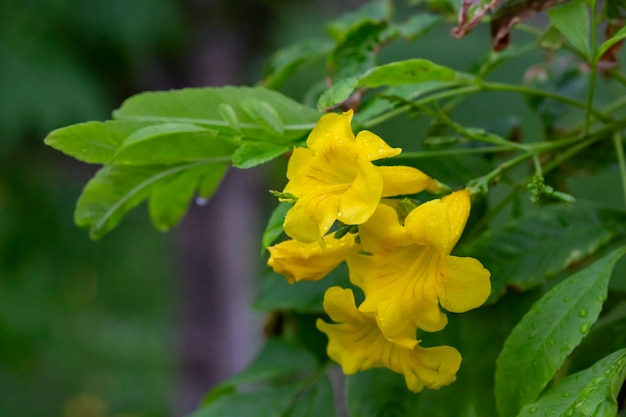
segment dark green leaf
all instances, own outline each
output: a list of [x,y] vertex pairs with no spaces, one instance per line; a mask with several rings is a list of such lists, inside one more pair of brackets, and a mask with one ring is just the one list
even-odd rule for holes
[[315,356],[306,349],[291,342],[279,339],[269,339],[262,350],[249,366],[241,372],[223,383],[222,385],[237,385],[269,380],[279,376],[284,377],[298,372],[313,371],[320,365]]
[[597,50],[595,58],[596,62],[614,45],[626,38],[626,27],[622,27],[617,33],[610,38],[603,42],[601,46]]
[[386,86],[416,85],[414,89],[419,90],[419,84],[429,82],[438,82],[442,84],[428,84],[429,87],[439,88],[443,86],[449,86],[471,82],[472,79],[468,76],[457,72],[451,69],[434,63],[425,59],[411,59],[403,61],[398,61],[373,68],[355,78],[351,77],[338,82],[323,94],[318,103],[318,108],[326,108],[331,107],[346,100],[356,88],[361,87],[375,88]]
[[294,73],[303,66],[323,58],[331,51],[334,46],[334,42],[326,38],[315,38],[299,42],[277,52],[265,67],[263,85],[268,88],[275,89],[279,87]]
[[284,417],[336,417],[336,413],[333,396],[333,389],[327,376],[323,375],[316,379],[315,383],[299,394],[292,408],[285,413]]
[[324,294],[327,288],[335,286],[349,287],[348,275],[344,263],[320,281],[310,282],[305,281],[294,284],[289,284],[283,276],[273,273],[269,274],[262,280],[258,294],[254,301],[253,306],[258,309],[267,311],[278,310],[291,310],[301,312],[313,312],[317,313],[323,311],[322,304]]
[[296,384],[289,386],[273,386],[265,387],[249,392],[240,392],[218,396],[215,400],[209,403],[186,417],[216,417],[235,416],[258,417],[282,417],[294,400],[300,389]]
[[422,36],[435,27],[438,23],[442,21],[442,17],[441,16],[425,13],[420,13],[414,15],[404,22],[394,25],[394,29],[399,33],[399,35],[408,40],[413,41]]
[[175,123],[148,125],[135,131],[121,143],[111,163],[119,165],[147,165],[170,164],[203,160],[219,162],[229,161],[237,146],[229,137],[217,136],[217,132],[196,125]]
[[287,202],[280,202],[277,206],[273,211],[270,217],[262,238],[262,245],[264,249],[271,245],[282,235],[283,231],[283,224],[287,211],[293,206]]
[[[215,164],[204,162],[194,162],[178,165],[136,166],[124,166],[112,165],[106,166],[99,170],[94,177],[89,181],[77,203],[75,214],[75,221],[78,226],[89,228],[91,237],[95,239],[99,238],[117,226],[125,214],[127,212],[149,196],[153,189],[188,170],[197,169],[203,172],[203,176],[210,175],[213,169],[223,172],[224,164]],[[199,169],[204,166],[206,170]],[[200,180],[195,180],[196,185]]]
[[[316,110],[306,107],[277,92],[258,87],[222,87],[220,88],[200,88],[144,93],[131,97],[122,104],[121,108],[114,112],[115,119],[154,123],[180,123],[201,125],[218,131],[222,134],[234,136],[243,136],[251,139],[272,141],[276,142],[281,140],[275,132],[285,131],[283,140],[294,140],[306,135],[321,116]],[[225,111],[225,105],[229,105],[233,112]],[[237,125],[233,125],[235,119],[241,122]],[[273,116],[280,115],[280,121]],[[241,105],[246,102],[245,109]]]
[[212,164],[208,166],[200,166],[184,171],[177,175],[165,179],[158,182],[158,186],[154,186],[149,200],[149,210],[151,219],[155,227],[161,231],[166,231],[178,223],[186,212],[189,204],[201,183],[203,190],[200,194],[202,197],[210,195],[216,188],[228,167],[228,164]]
[[548,9],[547,13],[550,18],[553,25],[565,36],[572,46],[582,53],[588,60],[591,58],[590,41],[590,18],[586,0],[571,0],[555,7]]
[[250,168],[270,161],[292,150],[293,145],[276,144],[265,142],[246,142],[237,149],[233,155],[233,166],[244,169]]
[[345,37],[348,32],[362,25],[367,22],[379,22],[391,20],[392,11],[391,2],[383,0],[375,0],[367,3],[354,12],[348,13],[328,25],[328,29],[330,33],[336,40],[340,40]]
[[60,128],[53,131],[45,138],[44,142],[48,145],[72,157],[85,162],[92,163],[110,163],[114,156],[120,144],[135,131],[145,126],[146,123],[123,121],[113,121],[101,122],[91,121],[93,122],[82,123]]
[[375,368],[347,377],[346,404],[351,417],[418,417],[417,408],[420,394],[414,394],[408,391],[404,378],[399,374],[394,373],[387,369]]
[[538,301],[520,321],[506,341],[497,361],[496,374],[496,398],[499,412],[503,417],[515,416],[524,405],[534,401],[552,378],[565,359],[579,343],[599,316],[603,303],[607,296],[608,284],[614,265],[626,252],[626,248],[621,248],[604,257],[555,286]]
[[537,402],[524,406],[518,417],[551,416],[584,417],[590,416],[597,417],[613,417],[618,413],[617,397],[626,377],[626,349],[621,349],[602,359],[588,369],[567,377],[543,394]]
[[575,204],[562,204],[542,207],[510,222],[505,226],[483,233],[472,245],[462,248],[462,254],[478,258],[491,273],[492,291],[489,302],[493,302],[505,292],[508,286],[518,290],[526,290],[542,284],[547,278],[563,271],[572,264],[594,253],[613,238],[623,233],[626,225],[626,217],[622,212],[599,208],[580,202]]

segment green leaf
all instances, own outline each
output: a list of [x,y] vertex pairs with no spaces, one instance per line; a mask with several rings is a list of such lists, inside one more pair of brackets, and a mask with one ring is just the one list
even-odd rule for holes
[[265,142],[246,142],[237,149],[233,155],[232,161],[234,166],[238,168],[245,169],[253,167],[270,161],[292,150],[293,145],[277,144]]
[[417,417],[418,414],[416,410],[419,400],[419,396],[408,391],[403,376],[387,369],[375,368],[348,376],[346,392],[346,405],[351,417]]
[[332,387],[328,378],[324,374],[321,377],[316,379],[316,382],[299,395],[292,408],[285,413],[284,417],[336,417],[337,414],[335,408]]
[[520,412],[519,417],[532,417],[540,415],[551,416],[584,417],[590,416],[599,417],[612,417],[617,415],[618,407],[616,399],[626,377],[626,349],[621,349],[602,359],[588,369],[569,376],[543,394],[537,402],[525,406]]
[[167,178],[158,182],[158,186],[153,188],[149,201],[149,211],[151,219],[155,227],[161,231],[166,231],[178,223],[186,212],[190,202],[202,183],[202,196],[209,195],[214,191],[229,166],[226,162],[222,164],[213,164],[209,166],[201,166],[192,168],[170,178]]
[[280,202],[277,206],[272,212],[265,230],[262,237],[262,245],[264,249],[271,245],[282,235],[283,231],[283,225],[286,214],[293,205],[287,202]]
[[367,3],[354,12],[348,13],[328,25],[328,30],[335,40],[341,40],[351,31],[367,22],[375,22],[390,21],[392,14],[392,5],[390,1],[380,0],[375,0]]
[[413,41],[427,33],[443,20],[441,16],[425,13],[420,13],[414,15],[407,20],[399,24],[395,24],[393,27],[399,34],[399,35],[408,40]]
[[523,217],[518,218],[501,227],[484,232],[472,245],[463,247],[460,252],[464,255],[479,259],[491,273],[492,291],[489,302],[495,301],[510,287],[518,291],[526,290],[542,284],[547,278],[563,271],[572,264],[579,261],[592,254],[615,237],[624,233],[626,222],[626,216],[620,211],[598,208],[582,202],[574,204],[561,204],[544,207],[531,211]]
[[574,274],[554,287],[535,304],[512,331],[505,343],[496,363],[496,399],[499,413],[504,417],[515,416],[524,405],[534,401],[552,378],[563,362],[588,332],[591,326],[598,318],[608,291],[608,284],[614,265],[626,252],[626,247],[612,252],[586,268]]
[[258,417],[282,417],[293,402],[300,389],[296,384],[289,386],[273,386],[265,387],[249,392],[239,392],[219,396],[213,401],[186,417],[214,417],[235,416]]
[[259,291],[253,303],[253,307],[257,309],[266,311],[281,310],[291,310],[299,312],[311,312],[318,313],[323,312],[322,301],[326,289],[332,286],[351,287],[348,278],[347,270],[344,263],[328,275],[319,281],[309,282],[305,281],[294,284],[289,284],[283,276],[273,273],[268,274],[261,282]]
[[610,38],[601,44],[596,53],[595,62],[598,62],[601,58],[612,46],[626,38],[626,27],[622,27],[621,29]]
[[[198,169],[202,176],[211,175],[213,169],[223,173],[224,165],[205,162],[201,161],[175,165],[122,166],[116,165],[108,165],[99,170],[85,187],[77,203],[75,214],[75,222],[80,227],[90,228],[90,236],[94,239],[98,239],[118,225],[127,212],[149,196],[155,188],[164,185],[173,178],[188,170]],[[163,213],[168,212],[168,208],[164,208]],[[172,218],[171,214],[163,218]],[[203,166],[206,170],[199,170]],[[163,220],[158,216],[159,222]]]
[[319,363],[314,355],[309,351],[303,347],[282,339],[268,339],[262,350],[248,367],[241,372],[226,381],[222,385],[237,385],[269,380],[278,376],[284,377],[294,373],[307,371],[312,372],[319,368]]
[[[242,135],[246,138],[273,142],[290,141],[300,138],[309,132],[320,117],[320,113],[313,109],[304,106],[277,92],[258,87],[222,87],[218,88],[199,88],[143,93],[127,99],[118,110],[114,112],[114,119],[150,123],[179,123],[200,125],[217,131],[224,135],[237,136]],[[233,112],[225,110],[229,105]],[[234,124],[235,118],[241,123]]]
[[136,130],[121,143],[111,163],[118,165],[147,165],[170,164],[203,160],[212,160],[216,162],[229,161],[237,146],[228,137],[217,136],[217,132],[197,125],[174,123],[165,123],[147,126]]
[[332,40],[325,38],[312,38],[296,43],[275,53],[271,59],[267,64],[264,71],[263,85],[268,88],[275,89],[280,87],[291,75],[304,66],[321,59],[327,55],[331,51],[335,44]]
[[445,83],[449,86],[471,82],[470,77],[425,59],[411,59],[403,61],[398,61],[373,68],[355,78],[351,77],[338,82],[325,92],[318,103],[318,108],[329,108],[346,100],[356,88],[361,87],[375,88],[385,86],[397,86],[418,84],[435,81]]
[[146,126],[146,123],[126,121],[111,121],[103,122],[91,121],[93,122],[81,123],[57,129],[53,131],[45,138],[44,143],[76,159],[90,163],[110,163],[114,156],[120,144],[136,130]]
[[582,53],[587,60],[591,59],[590,38],[590,17],[585,0],[572,0],[547,10],[547,13],[550,18],[553,25],[565,36],[572,46]]

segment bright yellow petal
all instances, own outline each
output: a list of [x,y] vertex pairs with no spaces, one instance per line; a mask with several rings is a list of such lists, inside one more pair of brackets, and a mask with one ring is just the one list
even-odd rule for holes
[[439,183],[435,181],[421,171],[415,168],[406,166],[381,166],[379,168],[383,176],[384,185],[382,193],[383,197],[414,194],[427,190],[434,192],[439,188]]
[[384,158],[388,158],[399,155],[402,152],[401,148],[392,148],[380,137],[369,131],[362,131],[357,134],[355,141],[355,144],[360,156],[365,158],[370,161],[372,161]]
[[[309,149],[300,147],[295,147],[289,159],[286,176],[290,180],[297,178],[300,172],[305,168],[310,165],[313,155]],[[286,190],[283,192],[292,192],[287,190]]]
[[443,254],[449,254],[461,235],[470,212],[470,199],[468,190],[461,190],[453,193],[441,199],[432,200],[422,204],[412,211],[405,219],[405,228],[415,243],[423,245],[433,245]]
[[322,241],[322,236],[326,234],[336,219],[339,204],[337,196],[329,196],[325,199],[319,199],[315,200],[304,198],[299,198],[291,209],[287,212],[283,226],[285,233],[291,238],[305,243]]
[[378,169],[368,161],[361,159],[358,162],[358,169],[356,177],[348,190],[339,197],[339,210],[337,218],[345,224],[354,225],[362,224],[369,219],[374,212],[380,200],[383,186],[383,181]]
[[307,147],[315,154],[323,152],[329,147],[347,142],[352,143],[356,140],[352,131],[351,122],[353,115],[352,109],[342,114],[329,113],[322,116],[307,138]]
[[285,241],[273,246],[268,247],[270,254],[268,265],[277,273],[284,275],[290,283],[301,281],[314,281],[322,278],[344,261],[347,255],[359,251],[359,245],[355,243],[355,236],[349,233],[340,239],[335,239],[331,234],[324,237],[325,244],[323,248],[319,243],[304,243],[293,240]]
[[359,226],[359,235],[364,250],[368,252],[375,251],[381,249],[407,245],[411,243],[405,231],[405,229],[400,223],[397,211],[392,207],[386,204],[379,204],[374,213],[365,223]]
[[351,282],[361,288],[365,294],[365,299],[359,307],[360,311],[377,314],[382,332],[391,340],[406,336],[407,321],[414,327],[429,331],[440,331],[447,323],[447,319],[440,309],[437,293],[436,280],[439,274],[440,255],[435,248],[412,245],[403,247],[397,247],[387,251],[376,252],[371,255],[354,254],[347,257]]
[[427,348],[417,347],[417,341],[409,348],[391,342],[385,338],[379,330],[375,318],[356,309],[353,295],[351,290],[332,287],[326,292],[324,299],[324,308],[336,324],[329,324],[320,319],[316,323],[318,328],[329,337],[327,352],[330,357],[340,364],[344,373],[349,374],[375,367],[386,367],[397,373],[403,374],[410,390],[416,392],[422,390],[424,386],[435,389],[453,382],[461,361],[460,354],[453,348],[446,346]]
[[490,283],[490,272],[484,268],[480,262],[473,258],[465,257],[467,258],[448,256],[444,258],[441,267],[441,271],[440,284],[437,291],[441,305],[448,311],[460,313],[476,308],[483,304],[489,296],[491,288]]

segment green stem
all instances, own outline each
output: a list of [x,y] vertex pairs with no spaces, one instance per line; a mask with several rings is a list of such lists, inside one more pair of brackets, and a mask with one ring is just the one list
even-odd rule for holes
[[593,109],[593,101],[595,89],[597,66],[597,61],[595,57],[597,49],[597,33],[596,0],[592,0],[591,2],[591,46],[590,69],[590,73],[589,86],[586,107],[585,122],[581,137],[585,137],[588,134],[591,122],[591,116]]
[[621,131],[616,131],[612,138],[614,147],[617,155],[620,171],[621,176],[622,188],[626,206],[626,159],[624,155],[624,149]]
[[418,159],[442,156],[460,155],[469,154],[492,153],[511,151],[511,147],[507,146],[487,146],[489,147],[468,148],[452,149],[448,149],[428,151],[424,151],[404,152],[398,156],[393,158],[394,162],[400,159]]

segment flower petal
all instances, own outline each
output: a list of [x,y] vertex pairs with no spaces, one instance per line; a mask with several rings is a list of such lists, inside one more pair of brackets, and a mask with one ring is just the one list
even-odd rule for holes
[[479,261],[473,258],[466,257],[464,258],[451,256],[447,256],[442,262],[440,284],[437,292],[441,305],[447,310],[452,312],[461,313],[478,307],[484,303],[488,297],[491,289],[490,280],[490,274]]
[[359,236],[364,250],[368,252],[372,252],[383,249],[398,246],[405,246],[411,243],[411,242],[406,234],[405,229],[401,224],[396,209],[383,203],[378,205],[375,211],[368,221],[359,226]]
[[[290,180],[297,178],[302,169],[310,165],[313,155],[309,149],[300,147],[294,147],[288,163],[287,172],[286,176]],[[286,190],[283,192],[291,192]]]
[[405,227],[409,235],[415,243],[423,245],[432,245],[445,255],[449,254],[463,232],[470,210],[470,203],[469,190],[460,190],[452,193],[442,198],[429,201],[420,205],[410,213],[405,220]]
[[407,166],[381,166],[380,169],[383,176],[384,185],[382,193],[383,197],[414,194],[427,190],[435,192],[439,189],[440,184],[419,170],[415,168]]
[[322,242],[322,236],[329,230],[336,219],[339,204],[337,196],[330,196],[323,200],[317,200],[311,201],[311,198],[299,198],[291,209],[287,212],[283,226],[285,233],[293,239],[303,242]]
[[351,122],[353,115],[353,111],[349,110],[341,114],[329,113],[322,116],[307,138],[307,146],[315,154],[325,151],[328,147],[347,142],[351,143],[355,141],[355,137],[352,131]]
[[377,167],[370,162],[360,158],[357,162],[358,166],[357,174],[349,189],[339,197],[339,210],[336,218],[346,224],[353,225],[361,224],[368,220],[374,212],[380,200],[383,186],[382,177]]
[[358,251],[360,247],[355,241],[355,235],[348,234],[340,239],[336,239],[331,235],[324,236],[324,243],[323,247],[318,243],[305,243],[294,240],[285,241],[273,246],[268,247],[270,254],[268,265],[277,273],[284,275],[291,284],[298,281],[315,281],[321,279],[343,262],[348,254]]
[[384,158],[388,158],[399,155],[402,151],[401,148],[392,148],[380,137],[369,131],[360,131],[355,138],[355,144],[359,151],[359,155],[370,161],[372,161]]
[[329,324],[318,318],[317,327],[329,337],[327,352],[330,357],[340,364],[344,373],[349,374],[375,367],[386,367],[397,373],[403,374],[408,387],[412,392],[419,392],[425,387],[437,389],[454,381],[461,362],[461,356],[455,349],[447,346],[424,348],[417,346],[417,340],[412,348],[395,344],[386,339],[378,329],[375,318],[356,309],[352,290],[332,287],[327,290],[324,299],[324,308],[336,324]]

